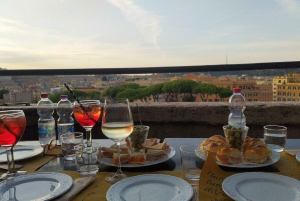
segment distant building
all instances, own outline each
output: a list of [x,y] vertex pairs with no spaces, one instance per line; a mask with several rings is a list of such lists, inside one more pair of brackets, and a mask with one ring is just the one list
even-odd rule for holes
[[273,101],[300,101],[300,74],[296,73],[290,73],[286,76],[276,76],[273,80]]
[[15,93],[3,94],[3,99],[4,103],[13,103],[24,102],[31,103],[33,102],[32,97],[32,93],[30,92],[19,92]]

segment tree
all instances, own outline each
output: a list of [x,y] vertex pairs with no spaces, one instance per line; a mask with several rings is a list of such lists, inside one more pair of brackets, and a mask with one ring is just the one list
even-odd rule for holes
[[[179,79],[174,81],[165,83],[163,87],[162,88],[162,92],[163,90],[166,94],[167,92],[171,98],[172,101],[178,101],[178,98],[179,94],[183,94],[184,98],[187,94],[190,98],[191,97],[193,93],[193,88],[198,84],[195,81],[186,79]],[[187,100],[186,98],[185,100]]]
[[140,88],[136,90],[135,100],[139,100],[137,99],[141,100],[142,103],[144,101],[145,103],[150,96],[151,98],[151,94],[150,87],[140,87]]
[[133,102],[135,100],[136,92],[138,90],[129,88],[117,94],[116,98],[126,98],[131,102]]
[[133,83],[127,83],[129,84],[125,84],[117,87],[111,87],[107,89],[103,92],[102,97],[106,97],[115,98],[117,97],[118,93],[120,93],[126,90],[127,89],[137,89],[141,86],[139,84]]
[[[73,92],[79,100],[97,99],[100,99],[100,92],[95,91],[91,92],[85,92],[78,90],[73,90]],[[49,98],[53,103],[55,103],[59,102],[60,99],[60,95],[68,95],[68,99],[72,102],[76,101],[72,94],[68,91],[64,91],[54,94],[50,95]]]
[[226,98],[231,96],[233,92],[232,91],[231,89],[222,87],[218,87],[218,96],[221,98]]
[[152,85],[148,87],[146,88],[148,88],[150,92],[149,93],[153,96],[154,100],[155,103],[157,101],[158,103],[159,97],[159,96],[163,94],[162,88],[164,85],[164,83],[157,83],[159,84]]
[[194,95],[195,94],[199,94],[202,101],[205,102],[208,98],[208,96],[212,95],[217,93],[217,87],[215,85],[206,83],[198,83],[193,90]]

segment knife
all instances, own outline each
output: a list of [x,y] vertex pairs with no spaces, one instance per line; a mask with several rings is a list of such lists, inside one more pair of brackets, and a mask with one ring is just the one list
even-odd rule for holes
[[96,176],[83,176],[85,177],[80,177],[74,180],[73,185],[69,191],[68,191],[64,194],[56,199],[54,200],[59,201],[69,201],[73,199],[79,192],[93,182],[96,178]]

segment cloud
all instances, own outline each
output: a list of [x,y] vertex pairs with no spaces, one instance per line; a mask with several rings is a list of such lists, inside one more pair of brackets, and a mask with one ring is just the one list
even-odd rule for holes
[[156,48],[158,50],[160,49],[157,40],[157,38],[161,32],[160,21],[149,13],[141,8],[141,7],[133,3],[133,1],[129,0],[106,0],[109,2],[113,5],[119,8],[124,14],[128,20],[136,26],[139,30],[142,36],[147,43],[149,43],[153,44]]
[[295,17],[300,18],[300,1],[298,0],[274,0],[276,1],[283,7],[286,12]]

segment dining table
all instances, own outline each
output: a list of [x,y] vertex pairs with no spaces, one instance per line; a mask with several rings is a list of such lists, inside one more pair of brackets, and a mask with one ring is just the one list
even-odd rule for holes
[[[180,164],[180,152],[179,150],[180,146],[187,144],[196,144],[198,145],[207,138],[165,138],[164,141],[174,150],[175,154],[173,154],[171,158],[160,163],[150,165],[129,167],[122,167],[122,169],[129,177],[134,176],[148,174],[165,174],[181,178],[185,181]],[[90,185],[77,194],[72,200],[91,200],[95,199],[100,200],[106,200],[106,194],[109,188],[113,185],[105,181],[104,176],[110,172],[115,172],[118,167],[102,163],[99,165],[99,171],[96,175],[97,179]],[[78,173],[74,161],[67,161],[62,157],[52,157],[34,167],[37,169],[32,169],[27,173],[52,172],[57,172],[70,175],[74,180],[81,177]],[[280,160],[286,157],[293,161],[293,165],[297,164],[299,172],[297,174],[287,175],[295,178],[299,180],[300,178],[300,162],[296,161],[295,157],[292,153],[300,152],[300,139],[287,139],[285,149],[280,155],[281,156]],[[280,166],[276,167],[277,163],[270,165],[271,167],[254,168],[250,171],[267,171],[274,172],[274,168],[280,171],[286,167],[278,162]],[[93,139],[94,142],[98,142],[103,147],[110,147],[114,142],[109,139]],[[39,146],[39,141],[21,141],[16,145],[27,146]],[[194,194],[191,200],[195,201],[199,200],[198,193],[199,187],[193,184]],[[225,171],[232,171],[232,169],[224,167],[226,168],[221,168]],[[248,171],[248,169],[243,169],[236,172],[243,172]],[[38,156],[42,159],[31,163],[37,163],[42,160],[43,156]],[[34,157],[25,160],[30,161],[34,159]],[[281,174],[288,174],[284,170]],[[25,164],[24,170],[26,170],[26,166]],[[202,160],[204,165],[205,160]],[[19,164],[19,161],[15,162]]]

